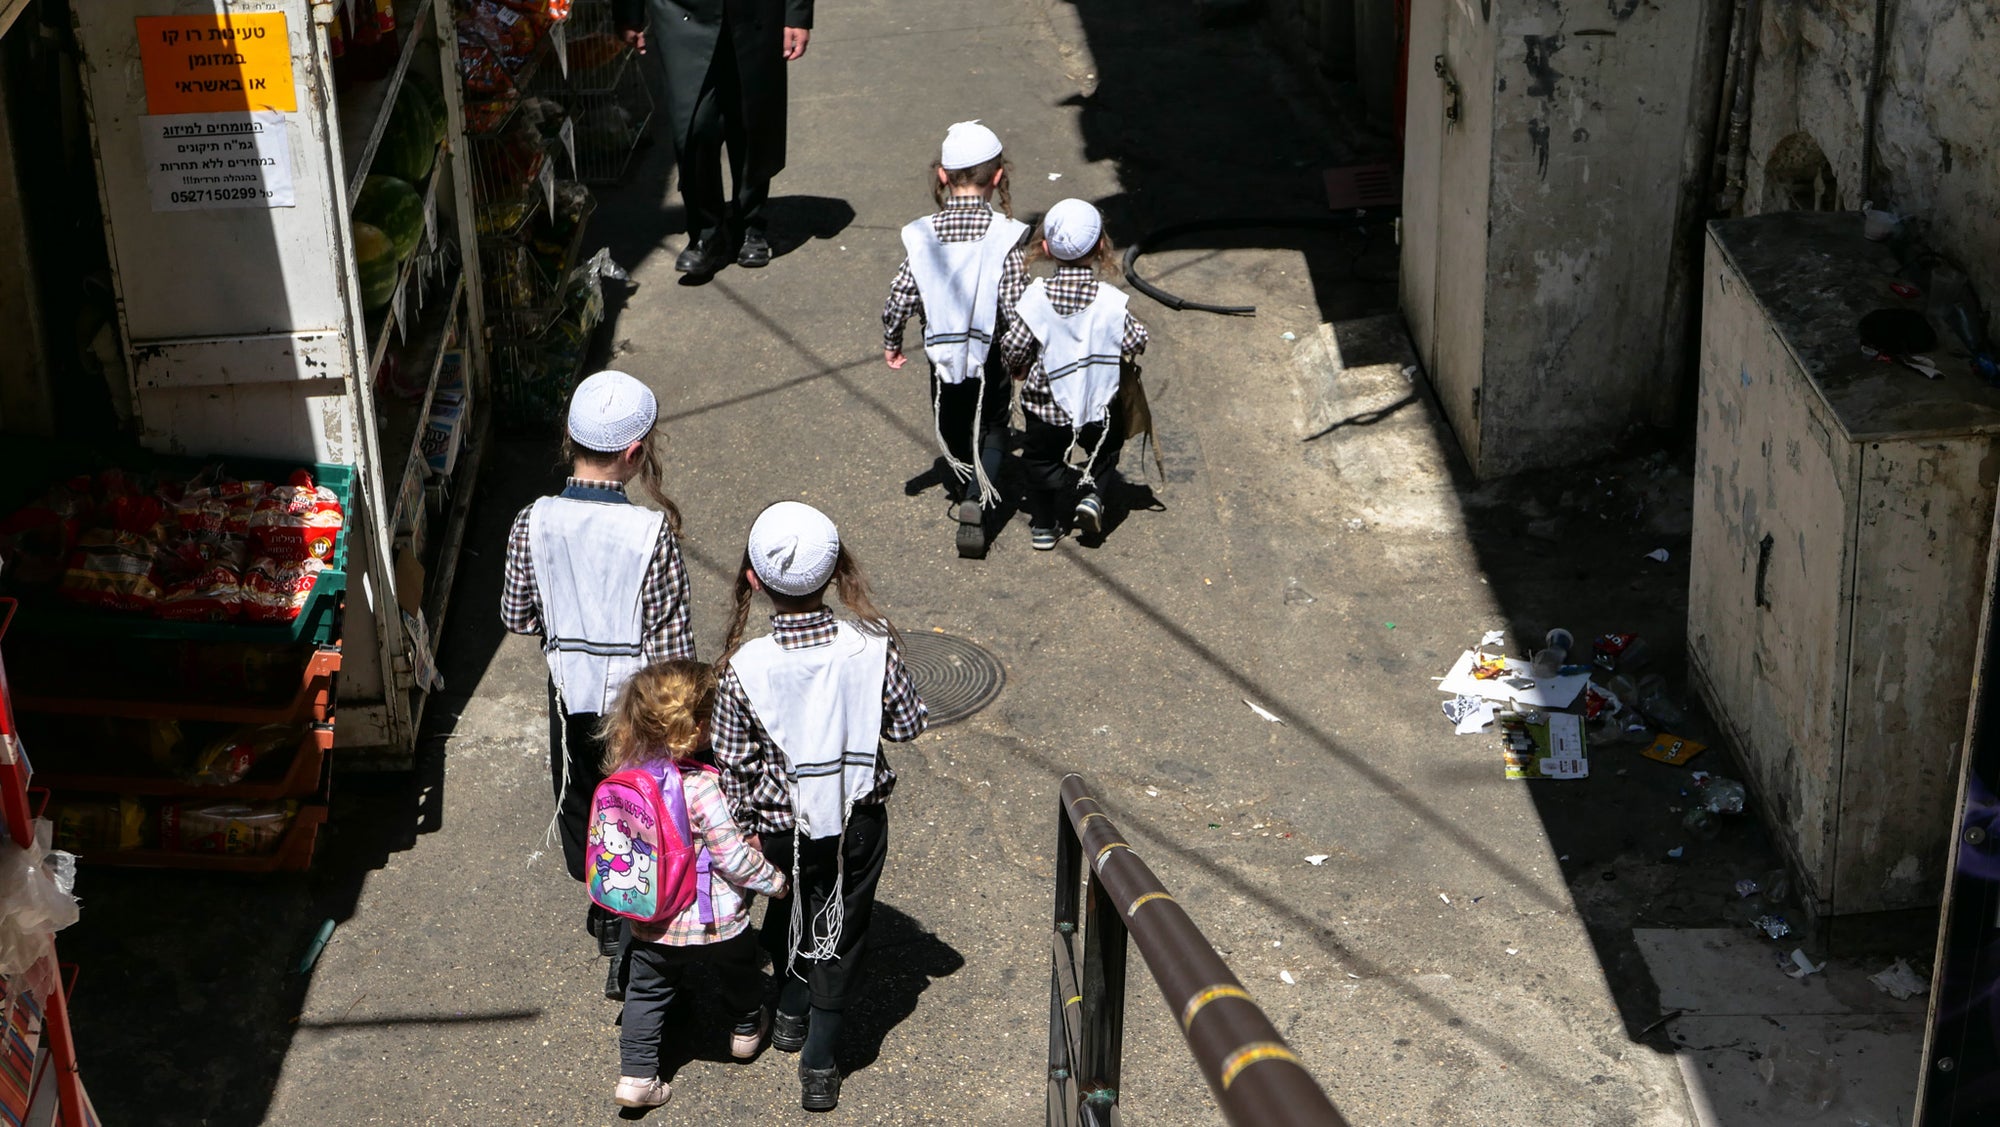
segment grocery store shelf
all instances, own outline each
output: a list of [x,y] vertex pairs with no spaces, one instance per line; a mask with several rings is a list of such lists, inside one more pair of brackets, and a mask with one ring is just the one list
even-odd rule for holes
[[348,201],[351,208],[374,159],[405,78],[421,43],[435,41],[431,11],[434,0],[398,0],[395,7],[399,33],[404,33],[395,67],[386,78],[354,87],[337,97],[342,152],[348,184]]
[[14,703],[17,711],[56,715],[76,715],[190,721],[210,721],[241,724],[266,724],[328,721],[333,707],[332,680],[341,663],[341,651],[331,648],[317,650],[305,664],[299,690],[287,701],[244,702],[240,692],[210,700],[188,699],[127,698],[101,694],[84,697],[18,695]]
[[310,867],[318,835],[327,820],[327,806],[301,806],[276,850],[269,854],[255,855],[139,850],[93,852],[79,854],[79,864],[139,868],[166,868],[245,873],[298,872]]
[[458,467],[456,489],[437,557],[428,573],[433,577],[425,601],[425,621],[432,638],[442,638],[450,594],[460,558],[484,453],[491,437],[490,414],[482,404],[474,403],[479,415],[469,434],[470,442],[464,462]]
[[[414,249],[400,265],[396,289],[389,303],[376,313],[369,315],[368,332],[369,359],[367,369],[371,376],[379,370],[399,323],[397,311],[402,308],[404,318],[420,316],[420,311],[407,309],[412,282],[420,260],[456,244],[441,229],[437,236],[436,247],[427,253]],[[435,215],[444,165],[442,150],[425,188],[423,205],[426,214]],[[437,216],[437,222],[442,228],[443,216]]]
[[269,800],[310,796],[318,790],[327,754],[333,747],[334,731],[330,725],[308,728],[284,775],[278,779],[217,786],[196,785],[169,776],[147,775],[102,775],[64,771],[59,767],[35,771],[34,785],[54,791],[107,793],[231,800]]
[[461,319],[466,276],[460,270],[448,301],[434,309],[414,332],[404,356],[427,372],[423,396],[415,401],[377,399],[376,409],[379,431],[378,447],[387,466],[398,468],[393,476],[385,476],[385,495],[394,499],[388,527],[401,527],[401,496],[411,474],[422,472],[421,439],[431,411],[441,368],[454,327]]

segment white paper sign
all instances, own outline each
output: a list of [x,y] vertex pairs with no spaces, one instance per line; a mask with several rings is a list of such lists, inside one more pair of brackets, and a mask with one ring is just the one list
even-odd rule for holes
[[424,211],[425,247],[427,251],[435,251],[437,244],[437,198],[435,186],[426,197]]
[[544,159],[539,172],[538,178],[544,191],[549,216],[552,222],[556,217],[555,202],[556,179],[552,160]]
[[569,76],[569,64],[567,54],[567,19],[557,21],[550,27],[550,37],[552,41],[552,47],[558,59],[562,75],[566,80]]
[[295,207],[289,115],[272,111],[204,114],[151,115],[140,118],[142,144],[153,208],[155,212],[247,208]]
[[575,132],[572,118],[565,116],[559,130],[559,135],[567,153],[570,168],[574,177],[578,175],[576,160]]

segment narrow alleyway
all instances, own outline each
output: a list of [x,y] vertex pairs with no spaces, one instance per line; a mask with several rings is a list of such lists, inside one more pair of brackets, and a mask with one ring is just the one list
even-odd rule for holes
[[[934,459],[921,374],[882,367],[876,314],[901,252],[896,229],[929,208],[925,172],[945,125],[980,117],[1006,139],[1023,214],[1072,195],[1103,202],[1121,246],[1153,224],[1195,217],[1321,211],[1318,170],[1352,156],[1252,28],[1203,29],[1186,6],[1135,0],[823,0],[809,56],[793,69],[791,164],[775,188],[776,263],[687,286],[670,270],[681,223],[663,150],[599,210],[598,232],[636,284],[607,333],[609,361],[659,390],[705,657],[720,647],[729,579],[750,519],[766,501],[799,496],[832,513],[902,629],[968,637],[1002,659],[1008,683],[992,708],[889,753],[900,775],[866,999],[855,1020],[838,1123],[1032,1124],[1043,1115],[1051,864],[1058,779],[1078,769],[1356,1124],[1681,1124],[1691,1122],[1672,1055],[1637,1034],[1656,1014],[1628,938],[1637,900],[1600,878],[1620,871],[1670,902],[1674,877],[1644,876],[1664,849],[1594,804],[1642,783],[1608,775],[1557,798],[1505,780],[1491,741],[1450,736],[1432,679],[1490,628],[1536,637],[1551,624],[1678,633],[1684,573],[1640,558],[1662,543],[1680,560],[1685,528],[1619,525],[1553,569],[1519,533],[1534,517],[1505,493],[1466,491],[1421,399],[1312,443],[1296,354],[1325,322],[1393,310],[1387,239],[1195,246],[1150,257],[1149,274],[1185,294],[1258,304],[1254,319],[1176,313],[1134,298],[1155,337],[1146,368],[1168,468],[1159,511],[1132,512],[1101,543],[1034,554],[1017,519],[983,562],[956,559],[938,491],[905,492]],[[495,450],[443,646],[445,679],[418,781],[342,779],[329,851],[310,884],[290,889],[129,873],[82,884],[89,948],[144,961],[117,1000],[134,1017],[121,1046],[102,996],[81,1044],[106,1122],[167,1124],[576,1124],[614,1121],[615,1034],[576,888],[541,844],[549,812],[543,666],[532,640],[502,635],[494,615],[504,534],[515,508],[559,480],[552,443],[513,438]],[[792,1056],[730,1064],[714,1003],[704,998],[660,1123],[802,1122]],[[1131,1123],[1214,1124],[1213,1104],[1135,957],[1122,1099]],[[152,955],[120,906],[164,880],[180,881],[183,925],[213,942],[212,958]],[[291,966],[323,915],[340,925],[309,977]]]

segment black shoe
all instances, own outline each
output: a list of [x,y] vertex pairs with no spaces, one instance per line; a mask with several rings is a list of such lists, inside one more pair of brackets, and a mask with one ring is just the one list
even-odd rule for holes
[[772,259],[772,249],[764,234],[756,231],[747,231],[743,236],[736,260],[739,266],[747,268],[761,268],[769,265]]
[[625,997],[625,983],[624,979],[625,961],[615,956],[608,960],[607,977],[603,989],[604,997],[609,1000],[622,1002]]
[[623,927],[623,920],[593,905],[593,917],[589,931],[597,940],[598,953],[602,956],[609,957],[616,956],[619,950]]
[[813,1069],[800,1067],[799,1074],[802,1087],[801,1106],[806,1111],[830,1111],[837,1107],[842,1078],[839,1068]]
[[706,239],[691,243],[676,259],[674,268],[678,273],[700,276],[708,276],[714,274],[728,261],[727,248],[721,236],[713,235]]
[[984,559],[988,548],[985,531],[983,507],[976,500],[966,500],[957,507],[957,517],[958,523],[955,535],[955,547],[960,558]]
[[801,1051],[806,1038],[808,1026],[808,1014],[791,1015],[779,1011],[774,1014],[770,1042],[771,1047],[781,1052],[794,1053]]

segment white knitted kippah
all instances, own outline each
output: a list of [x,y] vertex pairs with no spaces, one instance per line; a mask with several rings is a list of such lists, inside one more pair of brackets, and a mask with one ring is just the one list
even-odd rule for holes
[[787,500],[766,508],[754,522],[748,541],[748,553],[754,571],[766,587],[783,595],[798,596],[810,595],[824,587],[834,570],[841,545],[836,527],[826,515],[808,504]]
[[635,378],[623,372],[608,370],[594,374],[578,384],[572,396],[567,422],[568,434],[578,446],[600,453],[620,452],[647,435],[657,419],[657,400],[652,390]]
[[1003,150],[1000,140],[992,130],[976,120],[956,123],[949,127],[941,152],[941,166],[947,170],[961,170],[971,168],[1000,155]]
[[1102,219],[1098,210],[1087,201],[1071,198],[1059,202],[1051,208],[1044,220],[1044,234],[1055,257],[1067,261],[1081,259],[1096,248],[1102,233]]

